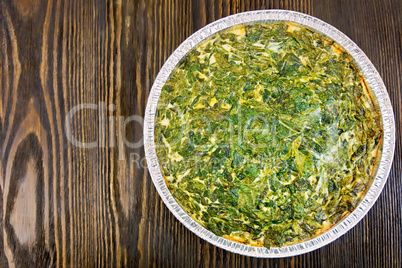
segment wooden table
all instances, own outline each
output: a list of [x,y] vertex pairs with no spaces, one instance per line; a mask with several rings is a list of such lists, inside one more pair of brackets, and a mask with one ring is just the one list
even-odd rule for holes
[[[402,216],[401,83],[401,0],[329,0],[181,1],[114,0],[110,1],[0,0],[0,192],[3,197],[0,201],[0,267],[47,266],[63,266],[200,267],[308,267],[401,267],[402,263]],[[189,231],[169,212],[158,195],[145,167],[142,140],[142,120],[149,91],[156,76],[165,60],[185,38],[208,23],[225,16],[242,11],[271,8],[296,10],[315,16],[335,26],[358,44],[371,60],[383,78],[392,102],[396,118],[397,138],[394,164],[383,192],[366,217],[353,229],[330,245],[305,255],[283,259],[256,259],[233,254],[212,246]]]

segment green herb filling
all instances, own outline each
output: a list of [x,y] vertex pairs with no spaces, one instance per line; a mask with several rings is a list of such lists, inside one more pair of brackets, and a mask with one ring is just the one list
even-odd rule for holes
[[373,177],[382,139],[381,120],[366,84],[347,53],[327,37],[302,26],[287,22],[282,23],[242,25],[222,32],[205,41],[189,52],[177,66],[162,89],[155,124],[155,136],[156,150],[166,182],[172,194],[185,211],[203,226],[217,235],[247,244],[268,247],[279,247],[306,239],[325,231],[354,209],[362,198]]

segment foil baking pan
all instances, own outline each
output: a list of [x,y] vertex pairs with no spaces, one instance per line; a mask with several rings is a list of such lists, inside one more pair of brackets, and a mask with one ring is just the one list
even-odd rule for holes
[[[154,184],[160,196],[165,204],[174,215],[184,226],[203,239],[216,246],[234,253],[249,256],[267,258],[287,257],[306,253],[322,247],[334,241],[356,225],[368,212],[379,196],[386,182],[392,163],[395,145],[395,121],[391,102],[385,86],[379,74],[372,63],[360,48],[344,34],[332,26],[314,17],[298,12],[283,10],[260,10],[240,13],[226,17],[209,24],[190,36],[176,49],[164,64],[156,78],[151,90],[146,107],[144,123],[144,146],[148,169]],[[290,21],[303,25],[323,34],[334,40],[350,54],[359,70],[363,75],[372,93],[376,97],[382,120],[383,130],[383,141],[381,158],[377,166],[377,173],[368,189],[366,194],[355,210],[327,231],[307,240],[278,248],[269,248],[250,246],[232,241],[216,235],[206,229],[189,216],[181,207],[171,194],[164,180],[155,150],[154,135],[154,126],[156,111],[161,90],[174,68],[190,50],[206,39],[221,31],[239,24],[247,24],[259,22],[278,22],[280,21]]]

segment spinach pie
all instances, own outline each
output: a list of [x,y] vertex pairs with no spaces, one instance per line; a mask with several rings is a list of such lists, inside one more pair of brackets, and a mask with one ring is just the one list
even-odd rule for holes
[[162,88],[155,120],[155,148],[167,186],[178,203],[193,219],[216,235],[251,246],[280,247],[311,238],[326,231],[355,209],[374,178],[381,151],[383,131],[378,106],[374,97],[350,55],[335,42],[322,34],[300,25],[286,21],[273,23],[263,22],[239,25],[220,32],[205,40],[189,52],[178,64]]

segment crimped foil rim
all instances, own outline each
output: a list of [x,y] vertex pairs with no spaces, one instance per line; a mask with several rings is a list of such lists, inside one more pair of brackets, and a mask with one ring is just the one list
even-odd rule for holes
[[[186,227],[198,236],[216,246],[234,253],[249,256],[267,258],[288,257],[303,254],[325,246],[340,237],[357,224],[368,212],[379,196],[386,182],[391,168],[395,146],[395,121],[391,102],[385,86],[379,74],[372,63],[360,48],[344,34],[332,26],[314,17],[298,12],[283,10],[260,10],[240,13],[220,19],[200,29],[185,40],[173,53],[165,63],[156,78],[151,90],[146,107],[144,123],[144,146],[148,169],[154,184],[158,192],[165,204],[178,220]],[[217,236],[203,227],[193,219],[184,211],[171,194],[164,180],[156,154],[154,139],[154,126],[156,110],[162,87],[177,64],[189,51],[202,41],[216,33],[234,25],[264,21],[268,22],[277,21],[291,21],[311,28],[328,36],[344,48],[353,58],[363,76],[377,99],[381,113],[384,132],[382,154],[377,174],[365,196],[356,209],[332,228],[322,234],[307,240],[284,247],[267,249],[263,247],[250,246],[239,243]]]

